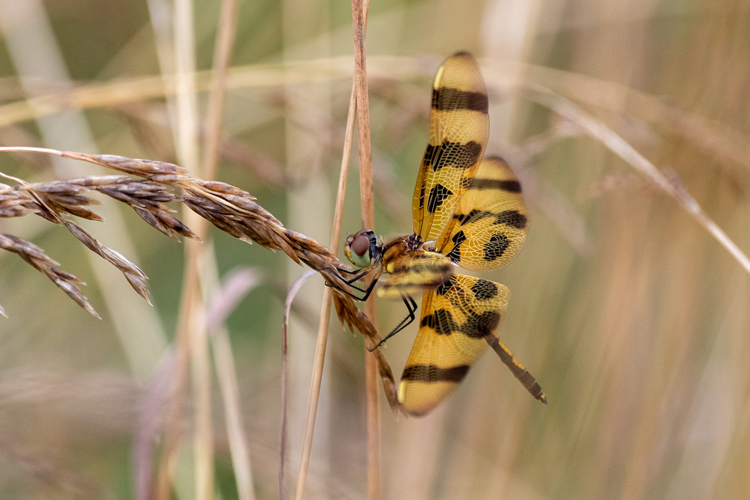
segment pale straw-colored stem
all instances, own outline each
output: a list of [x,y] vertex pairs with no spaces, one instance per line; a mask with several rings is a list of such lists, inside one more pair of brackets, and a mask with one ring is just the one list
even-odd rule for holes
[[[310,458],[322,378],[327,340],[332,292],[331,288],[326,288],[321,309],[318,335],[307,415],[306,424],[296,490],[295,499],[299,500],[303,498]],[[355,90],[353,85],[350,99],[337,195],[330,249],[335,257],[340,237],[346,188],[353,138],[353,134],[356,106]],[[285,433],[282,433],[282,440],[285,440]],[[283,484],[281,477],[279,485]]]
[[243,427],[240,406],[240,400],[237,377],[229,335],[225,327],[221,327],[211,338],[211,344],[213,349],[219,387],[222,395],[230,451],[239,500],[252,500],[256,499],[253,487],[253,477],[249,451],[245,431]]
[[532,85],[530,98],[562,115],[583,129],[589,135],[598,140],[606,147],[634,168],[646,176],[658,187],[672,197],[734,257],[746,271],[750,274],[750,259],[703,210],[693,197],[678,183],[672,182],[659,171],[656,166],[637,151],[619,135],[602,122],[591,115],[567,99],[543,87]]
[[[237,378],[229,339],[226,331],[222,328],[211,340],[219,384],[223,400],[228,439],[239,500],[254,500],[251,462],[241,418]],[[205,127],[205,136],[203,156],[202,175],[204,179],[211,180],[215,179],[218,163],[218,153],[222,130],[222,121],[226,92],[228,72],[236,31],[238,0],[223,0],[213,60],[213,69]],[[198,260],[204,264],[200,267],[206,270],[213,258],[205,246],[198,249]],[[209,237],[207,221],[202,218],[197,229],[204,239]]]
[[[332,295],[332,290],[328,287],[325,291],[321,311],[312,382],[307,414],[307,418],[295,500],[301,500],[304,496],[304,491],[312,447],[312,442],[325,357]],[[330,249],[336,256],[340,237],[346,188],[353,138],[355,114],[357,107],[357,88],[355,75],[350,99],[337,195]],[[369,4],[369,0],[364,7],[365,31]],[[375,380],[375,389],[377,392],[377,380]],[[375,366],[375,373],[377,378],[377,366]],[[370,187],[372,184],[372,180],[370,175]]]
[[[199,271],[199,261],[200,244],[196,242],[185,242],[186,254],[183,285],[177,334],[177,349],[178,363],[172,405],[166,428],[167,440],[166,454],[167,466],[166,471],[174,478],[180,438],[179,433],[183,402],[187,386],[188,366],[192,366],[194,407],[193,445],[195,492],[197,500],[210,500],[213,496],[213,437],[210,404],[210,365],[205,324],[205,316]],[[198,125],[195,72],[193,5],[189,0],[176,0],[174,6],[174,40],[176,76],[177,130],[177,155],[182,166],[199,176],[198,150],[195,139],[197,135]],[[183,216],[187,225],[195,228],[200,238],[200,218],[186,210]],[[163,495],[168,489],[164,487],[165,480],[162,475],[159,494]]]
[[[283,323],[283,339],[281,388],[282,414],[280,436],[279,493],[279,499],[285,499],[285,477],[286,451],[288,434],[287,430],[288,414],[287,410],[288,406],[287,396],[288,392],[288,330],[289,318],[292,304],[295,297],[304,282],[317,272],[313,270],[309,270],[296,280],[288,292],[285,304]],[[307,449],[307,465],[309,464],[309,449]],[[323,353],[325,350],[325,339],[322,344]],[[321,348],[319,335],[318,340],[318,347]],[[312,412],[313,418],[313,427],[315,412]],[[317,406],[317,396],[315,400]],[[307,469],[305,466],[305,476]]]

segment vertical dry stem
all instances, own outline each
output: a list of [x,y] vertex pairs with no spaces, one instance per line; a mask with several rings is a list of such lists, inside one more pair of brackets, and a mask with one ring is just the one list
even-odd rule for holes
[[[228,73],[236,31],[238,0],[223,0],[222,5],[213,63],[213,70],[206,121],[202,176],[209,181],[215,178],[218,162],[218,153],[222,128],[222,121]],[[251,463],[239,409],[236,373],[230,344],[226,331],[220,331],[211,337],[218,378],[222,391],[230,451],[239,498],[243,500],[254,500]],[[205,246],[199,249],[199,260],[207,266],[212,257]],[[207,222],[203,218],[198,229],[203,235],[207,237]]]
[[[180,438],[179,433],[183,402],[187,386],[188,366],[192,364],[195,399],[195,424],[193,437],[196,499],[209,500],[213,493],[213,442],[210,406],[210,364],[208,360],[207,341],[199,273],[200,244],[196,242],[186,242],[186,255],[177,339],[177,364],[170,413],[166,429],[166,469],[162,469],[159,485],[159,498],[169,498],[170,476],[174,479]],[[195,141],[197,134],[197,114],[192,3],[187,0],[176,0],[174,8],[174,42],[177,77],[177,153],[181,164],[190,171],[198,173],[198,153]],[[197,235],[202,238],[206,232],[206,226],[201,226],[201,219],[187,210],[183,218],[189,226],[194,227]]]
[[[332,290],[328,287],[325,292],[321,312],[308,411],[295,499],[299,500],[303,498],[310,457],[324,362],[332,294]],[[354,113],[359,110],[357,105],[361,89],[361,78],[355,73],[350,100],[337,196],[330,247],[336,256],[339,243],[345,197],[345,189],[347,181],[354,127]],[[366,356],[366,378],[368,386],[368,465],[371,457],[372,442],[369,422],[371,422],[370,406],[374,404],[376,420],[377,418],[377,387],[378,367],[374,356]],[[374,203],[372,197],[372,186],[371,159],[368,122],[364,128],[360,121],[359,131],[366,127],[366,150],[368,177],[367,188],[369,195],[370,219],[374,224]],[[357,27],[357,14],[353,13],[355,36],[355,53],[357,44],[356,40],[358,30],[363,37],[366,26],[366,20],[370,2],[365,2],[364,7],[360,6],[359,15],[361,32]],[[379,472],[379,468],[368,467],[368,489],[371,498],[379,498],[379,492],[372,493],[372,477],[379,478]],[[379,424],[375,426],[375,447],[379,448]],[[367,314],[372,318],[374,314],[373,310]],[[367,100],[366,80],[364,94]],[[379,458],[379,449],[373,455]],[[360,145],[360,157],[364,156]],[[379,479],[375,480],[379,491]],[[359,144],[363,143],[361,132]],[[374,394],[374,399],[370,397],[370,393]]]
[[[284,478],[287,436],[287,407],[288,343],[288,331],[289,317],[292,303],[299,290],[306,280],[317,271],[309,270],[296,280],[290,289],[285,304],[283,326],[282,384],[282,411],[280,451],[279,488],[279,498],[283,500],[285,496],[285,482]],[[309,461],[320,383],[322,375],[322,360],[319,371],[317,361],[324,358],[327,335],[319,335],[316,353],[316,362],[312,385],[307,417],[307,424],[296,494],[296,498],[302,498]],[[318,385],[314,383],[317,377]]]
[[[332,289],[328,286],[325,291],[321,311],[313,374],[301,458],[295,499],[299,500],[303,498],[311,451],[325,356],[332,296]],[[354,121],[354,114],[356,110],[356,103],[355,88],[353,84],[350,100],[337,196],[330,247],[334,256],[336,256],[339,242],[343,215],[343,211],[353,137]],[[280,493],[283,489],[283,480],[280,478]],[[282,448],[286,436],[282,431]],[[283,471],[283,459],[281,465]],[[280,498],[284,498],[281,492]],[[281,417],[284,422],[285,417]]]
[[[352,7],[355,53],[355,80],[359,137],[358,142],[360,162],[360,191],[363,228],[374,228],[374,201],[373,197],[368,90],[366,74],[365,33],[365,19],[366,7],[361,0],[352,0]],[[374,355],[366,350],[365,356],[367,416],[368,472],[368,499],[373,500],[380,498],[380,426],[378,410],[377,363]],[[365,313],[376,326],[376,309],[374,299],[365,303]]]
[[[218,378],[223,398],[229,445],[238,493],[240,500],[254,500],[251,463],[239,408],[237,380],[231,348],[226,330],[222,329],[211,337]],[[208,180],[214,179],[216,174],[228,73],[236,31],[238,0],[223,0],[222,5],[213,63],[213,70],[206,121],[203,163],[203,177]],[[212,258],[206,247],[199,249],[199,260],[207,266]],[[198,231],[207,236],[207,221],[202,218]]]
[[223,109],[225,100],[228,72],[235,37],[238,0],[223,0],[219,28],[216,39],[216,45],[214,55],[213,70],[206,121],[202,177],[207,180],[214,180],[218,162],[218,149],[221,137]]

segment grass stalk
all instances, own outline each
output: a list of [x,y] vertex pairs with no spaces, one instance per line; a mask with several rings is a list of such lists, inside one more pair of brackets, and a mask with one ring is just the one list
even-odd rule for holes
[[[626,85],[593,78],[586,75],[537,66],[491,60],[485,70],[487,79],[502,87],[541,84],[579,101],[617,112],[625,101],[633,112],[648,122],[665,124],[710,155],[716,156],[725,164],[750,168],[746,160],[750,142],[742,132],[728,125],[684,110],[654,95],[638,91]],[[170,75],[153,77],[136,77],[80,86],[65,92],[37,96],[21,101],[0,105],[0,127],[7,126],[63,112],[71,107],[86,109],[104,108],[174,95],[177,90],[176,79]],[[227,89],[247,89],[282,85],[286,83],[304,83],[342,79],[350,75],[349,59],[344,56],[314,60],[232,67],[227,80]],[[405,80],[420,76],[431,76],[429,72],[419,70],[419,61],[413,58],[373,56],[369,61],[370,71],[395,80]],[[210,90],[212,71],[200,71],[195,74],[198,91]]]
[[[326,287],[324,294],[323,303],[321,309],[313,375],[307,412],[307,416],[295,498],[299,500],[303,498],[310,458],[318,403],[321,385],[327,340],[332,294],[332,288]],[[353,84],[350,98],[337,194],[330,248],[336,257],[340,237],[349,167],[351,155],[356,107],[356,100],[355,87]],[[285,433],[281,433],[283,441]],[[284,485],[281,478],[280,485]]]
[[[26,108],[29,113],[24,121],[36,121],[43,142],[52,147],[80,148],[95,152],[96,142],[87,118],[80,107],[74,104],[56,110],[55,117],[33,103],[41,104],[44,100],[40,86],[34,83],[44,80],[57,82],[57,88],[75,89],[75,84],[70,75],[66,61],[51,22],[47,7],[41,1],[18,2],[0,2],[0,9],[5,13],[0,18],[0,29],[7,52],[13,62],[26,97],[7,106]],[[145,382],[166,346],[166,337],[156,311],[131,295],[123,296],[111,283],[113,276],[108,265],[91,253],[86,254],[121,344],[126,353],[131,372],[137,381]],[[135,256],[134,244],[118,210],[109,211],[105,208],[104,217],[113,224],[105,229],[107,240],[124,255]],[[63,163],[53,163],[58,176],[85,175],[90,172],[86,168],[72,167]],[[0,122],[4,121],[4,113],[0,111]]]
[[295,500],[301,500],[304,496],[304,492],[311,455],[313,439],[321,388],[328,336],[328,319],[330,314],[331,298],[331,289],[326,289],[324,293],[316,345],[311,386],[305,424],[305,430],[301,454],[300,467],[295,495]]
[[[182,404],[186,392],[188,365],[192,367],[194,397],[194,416],[193,447],[196,500],[209,500],[213,495],[213,437],[210,406],[210,366],[199,272],[200,256],[200,245],[187,242],[186,255],[177,337],[177,353],[178,359],[174,394],[167,428],[166,470],[173,478],[180,438],[179,434]],[[192,3],[187,0],[176,0],[174,7],[174,39],[176,76],[177,118],[177,155],[181,164],[190,171],[199,172],[198,153],[196,142],[198,127],[195,75],[194,30]],[[201,237],[200,219],[186,211],[184,215],[186,222],[196,228]],[[166,493],[162,477],[160,495]]]
[[[358,124],[358,144],[360,163],[360,194],[362,217],[362,228],[375,228],[372,170],[372,157],[370,135],[368,90],[366,64],[365,38],[367,6],[363,0],[352,0],[352,8],[355,62],[355,82]],[[377,363],[374,355],[365,350],[367,437],[368,495],[369,500],[376,500],[380,498],[380,428],[377,379],[378,375]],[[365,313],[375,325],[376,323],[376,305],[374,299],[365,303]]]
[[[9,186],[0,192],[0,215],[16,217],[33,214],[42,215],[47,214],[35,199],[43,202],[41,193],[49,188],[58,193],[80,193],[119,183],[125,185],[140,202],[127,197],[109,195],[137,210],[144,220],[166,235],[174,237],[178,234],[194,239],[196,235],[180,221],[162,212],[169,210],[160,203],[179,200],[196,213],[227,233],[244,241],[253,241],[268,249],[281,250],[299,264],[303,263],[321,274],[330,286],[338,288],[346,286],[338,273],[332,270],[342,265],[330,250],[302,234],[288,229],[255,202],[249,193],[228,184],[194,178],[186,169],[170,163],[108,155],[95,155],[33,147],[1,147],[0,151],[45,153],[95,164],[144,179],[134,180],[127,176],[88,177],[84,179],[43,183],[29,183],[16,179],[22,189],[34,196],[28,196]],[[182,422],[180,407],[175,404],[184,395],[185,375],[189,358],[183,355],[177,357],[170,376],[173,385],[168,402],[171,406],[167,417],[169,426],[153,498],[170,498],[171,480],[175,472],[180,433]],[[339,320],[346,326],[363,334],[368,347],[373,348],[382,341],[368,317],[360,311],[351,297],[337,293],[332,295]],[[78,195],[71,201],[51,205],[47,210],[56,212],[44,218],[52,222],[63,221],[63,216],[76,215],[97,220],[96,215],[83,209],[91,203],[88,198]],[[389,404],[395,409],[397,405],[394,379],[386,358],[376,349],[373,353]],[[186,288],[196,293],[182,295],[183,308],[195,308],[201,288],[194,283],[186,283]],[[23,242],[14,240],[9,243],[17,253],[44,256],[42,249],[36,250]],[[346,138],[347,146],[343,161],[348,163],[353,133],[353,107]],[[145,212],[142,205],[152,195],[150,212]],[[338,205],[336,226],[340,226],[342,199]],[[187,194],[178,196],[168,189],[183,188]],[[198,273],[186,275],[186,280],[198,280]],[[339,184],[342,191],[347,181],[343,174]],[[74,280],[73,276],[66,273],[59,276]],[[121,267],[128,263],[111,262]],[[167,190],[158,190],[157,186],[165,186]],[[193,342],[192,334],[185,341]],[[55,262],[45,261],[53,267]]]
[[222,394],[229,445],[239,500],[255,500],[255,495],[253,487],[253,477],[250,456],[245,432],[242,423],[237,375],[228,333],[225,327],[221,327],[211,338],[211,344],[213,349],[219,387]]
[[674,199],[682,207],[728,251],[732,257],[750,274],[750,259],[705,212],[697,202],[685,189],[676,177],[672,179],[668,178],[651,162],[641,154],[619,135],[602,122],[598,120],[570,101],[559,95],[545,88],[532,85],[530,98],[570,120],[638,171],[645,176],[659,188]]
[[[287,430],[288,414],[287,394],[289,393],[287,384],[289,377],[289,317],[294,299],[302,286],[316,271],[310,270],[298,278],[290,288],[284,304],[284,321],[281,363],[281,428],[279,444],[279,498],[283,500],[286,496],[285,474],[286,464],[286,451],[288,434]],[[305,462],[304,475],[298,483],[297,494],[301,496],[304,492],[304,486],[307,475],[307,467],[310,462],[310,450],[312,443],[312,438],[309,442],[305,439],[305,445],[307,452],[303,451],[301,460]],[[308,412],[308,416],[313,415],[311,426],[315,427],[315,412]],[[318,347],[325,351],[325,341],[320,347],[320,336],[318,336]],[[303,467],[300,467],[300,476],[303,476]],[[315,402],[317,406],[317,396]],[[310,399],[313,399],[311,394]]]
[[[206,119],[202,169],[202,177],[212,181],[216,176],[222,130],[222,121],[225,99],[228,73],[236,31],[238,4],[238,0],[223,0],[215,44],[212,75]],[[219,385],[223,398],[228,438],[235,479],[240,500],[255,500],[255,495],[253,490],[251,461],[242,424],[239,406],[238,383],[231,348],[226,330],[222,328],[217,334],[211,337]],[[197,250],[202,269],[207,269],[214,254],[207,252],[207,246],[203,246]],[[204,239],[209,237],[207,220],[200,219],[197,229]],[[207,400],[207,409],[210,413],[210,374],[205,374],[208,384],[204,390],[204,396]],[[212,433],[209,420],[204,431]]]

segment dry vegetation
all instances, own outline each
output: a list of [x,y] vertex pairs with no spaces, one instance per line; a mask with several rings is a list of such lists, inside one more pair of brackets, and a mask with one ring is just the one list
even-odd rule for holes
[[[0,478],[0,498],[276,498],[297,488],[298,470],[306,472],[305,498],[693,498],[744,498],[750,494],[749,447],[750,245],[748,198],[750,155],[750,9],[742,2],[681,1],[461,2],[393,2],[371,5],[367,36],[371,131],[360,120],[359,145],[372,141],[375,230],[390,236],[410,230],[410,195],[426,139],[430,76],[444,56],[463,48],[478,54],[491,96],[491,153],[502,153],[518,171],[531,211],[532,228],[524,250],[512,265],[489,276],[514,292],[500,335],[538,379],[550,399],[547,408],[533,401],[496,358],[483,358],[454,396],[426,419],[394,418],[380,387],[365,389],[364,349],[378,334],[351,299],[333,293],[339,318],[368,337],[350,335],[328,318],[326,282],[336,285],[336,242],[367,220],[354,193],[345,200],[334,189],[360,182],[337,172],[348,161],[355,116],[351,113],[353,53],[351,6],[292,0],[280,2],[167,2],[0,0],[0,146],[9,147],[0,157],[0,314]],[[398,376],[411,344],[413,327],[393,338],[378,356],[388,398],[394,398],[384,354]],[[282,326],[286,293],[305,268],[318,269],[323,278],[300,284],[287,332]],[[383,302],[377,322],[384,330],[401,320],[401,304]],[[286,474],[279,486],[279,432],[282,407],[286,415]],[[322,374],[321,399],[314,414],[307,413],[310,385]],[[379,422],[367,424],[366,401],[380,395]],[[36,268],[76,302],[68,301]]]

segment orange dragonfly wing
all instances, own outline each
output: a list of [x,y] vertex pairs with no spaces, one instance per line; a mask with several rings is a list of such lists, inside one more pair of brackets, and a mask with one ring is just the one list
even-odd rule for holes
[[483,160],[474,178],[465,193],[460,199],[456,208],[436,243],[437,250],[465,269],[478,271],[495,269],[505,265],[512,261],[523,247],[529,228],[529,216],[517,177],[505,161],[498,156],[489,156]]
[[441,65],[434,79],[430,120],[430,133],[429,142],[418,175],[413,198],[413,231],[425,241],[435,240],[449,220],[459,199],[473,177],[483,156],[489,133],[488,101],[487,92],[477,63],[473,56],[465,52],[460,52],[450,57]]
[[407,413],[417,416],[428,413],[458,387],[470,368],[484,353],[488,347],[487,337],[496,338],[494,333],[499,325],[510,295],[509,290],[503,285],[479,278],[454,274],[446,284],[424,294],[421,315],[420,328],[404,369],[399,387],[399,401]]

